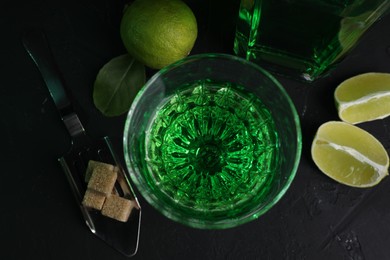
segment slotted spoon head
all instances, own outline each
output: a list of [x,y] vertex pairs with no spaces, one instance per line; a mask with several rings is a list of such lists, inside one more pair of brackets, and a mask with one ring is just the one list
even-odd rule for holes
[[[132,256],[136,254],[138,246],[141,218],[141,208],[135,196],[129,181],[119,160],[115,154],[108,137],[98,140],[86,147],[73,149],[67,154],[59,159],[61,165],[71,186],[73,193],[80,208],[86,223],[92,232],[118,251],[127,256]],[[89,160],[99,161],[113,165],[118,168],[118,174],[114,192],[127,199],[133,200],[136,206],[132,210],[127,222],[121,222],[104,216],[97,210],[86,207],[82,204],[83,197],[87,187],[85,180],[85,174]]]

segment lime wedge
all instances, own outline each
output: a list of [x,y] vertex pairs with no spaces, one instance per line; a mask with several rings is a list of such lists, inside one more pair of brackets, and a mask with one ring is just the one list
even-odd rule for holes
[[340,183],[350,186],[363,188],[373,186],[377,184],[388,174],[389,162],[388,154],[382,144],[374,137],[369,133],[362,129],[353,125],[343,122],[330,121],[320,126],[312,143],[311,152],[313,160],[319,169],[326,175]]
[[336,89],[334,94],[339,116],[344,121],[353,124],[385,118],[390,115],[390,73],[378,73],[372,72],[370,73],[361,74],[350,78],[341,83]]

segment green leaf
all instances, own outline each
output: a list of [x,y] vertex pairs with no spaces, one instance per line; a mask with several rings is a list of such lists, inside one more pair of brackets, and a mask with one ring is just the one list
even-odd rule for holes
[[127,53],[111,60],[101,68],[95,80],[93,94],[94,105],[106,116],[118,116],[128,111],[136,95],[145,83],[145,69],[144,65],[137,61]]

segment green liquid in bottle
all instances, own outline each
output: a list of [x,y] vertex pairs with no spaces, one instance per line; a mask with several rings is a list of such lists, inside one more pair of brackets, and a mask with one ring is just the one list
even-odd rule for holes
[[184,86],[172,96],[161,104],[146,132],[146,145],[148,174],[147,179],[150,185],[154,185],[164,198],[187,208],[201,212],[218,212],[225,211],[234,212],[254,201],[258,203],[261,198],[266,195],[272,184],[277,169],[279,154],[278,136],[270,112],[256,96],[242,92],[240,86],[222,83],[213,83],[205,81]]
[[363,34],[390,6],[390,2],[386,0],[242,0],[238,16],[234,50],[237,55],[244,57],[261,65],[270,70],[288,77],[311,81],[319,77],[334,64],[341,60],[347,52],[352,49]]

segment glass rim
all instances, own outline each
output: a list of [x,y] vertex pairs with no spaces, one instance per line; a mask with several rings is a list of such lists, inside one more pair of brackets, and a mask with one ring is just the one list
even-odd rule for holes
[[[194,228],[209,229],[222,229],[234,227],[246,223],[259,217],[265,213],[275,205],[284,195],[290,186],[296,175],[300,160],[302,149],[302,135],[299,117],[294,104],[286,91],[279,81],[269,72],[258,65],[239,57],[230,54],[214,53],[207,53],[188,56],[163,68],[155,73],[145,84],[137,94],[131,106],[127,115],[124,128],[123,141],[124,157],[127,169],[131,179],[134,183],[137,189],[149,204],[165,216],[177,222]],[[296,137],[296,145],[294,163],[284,184],[273,198],[265,205],[260,205],[242,216],[215,221],[211,221],[188,217],[186,218],[169,210],[171,208],[163,205],[158,201],[153,194],[149,193],[150,189],[144,180],[139,180],[139,170],[132,165],[130,153],[128,146],[128,137],[130,125],[135,111],[141,98],[146,91],[153,86],[154,82],[164,75],[186,63],[193,62],[204,59],[221,60],[227,60],[241,63],[245,66],[249,66],[258,71],[270,80],[277,88],[287,102],[290,110],[292,114],[295,127]]]

